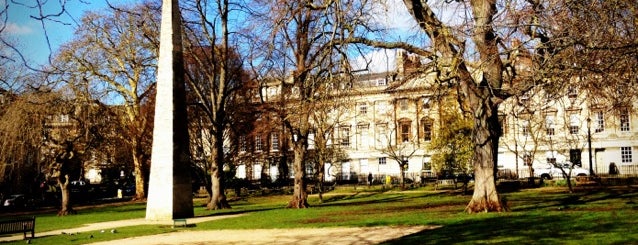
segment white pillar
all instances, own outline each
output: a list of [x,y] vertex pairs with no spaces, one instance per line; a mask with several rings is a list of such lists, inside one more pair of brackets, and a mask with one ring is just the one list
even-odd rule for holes
[[150,176],[146,216],[146,220],[170,220],[178,218],[188,218],[194,216],[189,166],[190,159],[184,81],[183,54],[181,40],[181,19],[177,0],[163,0],[157,80],[157,87]]

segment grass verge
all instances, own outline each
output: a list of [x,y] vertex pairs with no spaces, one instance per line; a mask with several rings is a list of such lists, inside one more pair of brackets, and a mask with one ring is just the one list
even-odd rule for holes
[[[156,226],[139,226],[118,228],[116,233],[102,233],[98,231],[72,235],[66,234],[33,239],[30,244],[79,244],[184,230],[306,228],[345,226],[388,226],[435,225],[443,227],[386,242],[390,244],[468,244],[485,243],[530,244],[546,243],[553,244],[589,244],[638,243],[638,233],[634,232],[638,224],[638,190],[631,188],[609,189],[566,193],[564,188],[540,188],[502,194],[511,208],[511,212],[497,213],[466,214],[463,210],[471,197],[453,192],[437,192],[422,190],[400,192],[361,188],[346,191],[342,190],[326,194],[322,203],[314,194],[309,199],[312,208],[302,210],[286,209],[285,205],[291,196],[275,196],[253,197],[233,201],[231,210],[209,211],[200,206],[201,200],[196,203],[195,216],[214,215],[236,213],[247,213],[243,216],[201,223],[189,228],[176,228]],[[54,214],[37,216],[37,232],[75,227],[88,223],[144,217],[144,204],[128,204],[120,206],[84,210],[77,215],[57,218]],[[24,244],[24,240],[15,243]]]

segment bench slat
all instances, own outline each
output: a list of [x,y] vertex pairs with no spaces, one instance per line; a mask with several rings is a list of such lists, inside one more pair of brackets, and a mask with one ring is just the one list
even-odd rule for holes
[[35,237],[34,236],[35,221],[35,217],[30,217],[26,218],[16,218],[4,220],[0,220],[0,234],[7,234],[20,233],[20,232],[24,233],[25,240],[27,236],[27,232],[31,231],[31,238]]

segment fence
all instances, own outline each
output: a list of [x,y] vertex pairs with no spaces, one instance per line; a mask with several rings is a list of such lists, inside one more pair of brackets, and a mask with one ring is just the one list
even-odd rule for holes
[[[595,175],[602,177],[617,177],[621,178],[632,177],[638,177],[638,165],[617,165],[618,173],[614,174],[609,171],[610,170],[609,166],[602,166],[598,167],[594,166],[593,170]],[[523,167],[518,169],[517,173],[515,169],[499,169],[498,174],[498,179],[509,179],[528,178],[530,175],[530,171],[528,167]],[[537,171],[535,171],[535,177],[540,177]],[[556,178],[565,178],[561,175],[559,176],[553,176]],[[572,173],[572,177],[576,177],[574,173]],[[565,169],[566,172],[569,172],[569,169]]]

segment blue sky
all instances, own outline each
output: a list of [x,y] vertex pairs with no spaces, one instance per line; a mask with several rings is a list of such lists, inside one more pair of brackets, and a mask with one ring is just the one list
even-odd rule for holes
[[[39,21],[32,16],[40,16],[40,9],[32,7],[34,0],[15,0],[9,3],[9,8],[7,12],[8,22],[5,30],[3,34],[15,43],[17,47],[25,57],[29,63],[41,65],[47,63],[50,52],[56,52],[57,48],[62,44],[69,41],[72,37],[74,31],[84,12],[88,10],[98,10],[106,7],[106,0],[66,0],[66,13],[60,16],[53,17],[49,20]],[[65,0],[48,0],[42,9],[42,15],[53,15],[59,13],[61,9],[59,2]],[[111,4],[116,4],[128,2],[134,3],[139,0],[110,0]],[[45,29],[49,40],[52,49],[49,50],[45,33]],[[6,2],[11,0],[0,0],[0,5],[5,5]]]
[[[30,17],[40,15],[38,9],[14,3],[15,2],[32,4],[33,0],[14,0],[9,2],[8,21],[4,34],[8,35],[16,43],[28,62],[32,62],[39,65],[46,64],[50,55],[57,50],[60,45],[72,39],[73,32],[85,11],[104,9],[107,5],[105,0],[66,0],[66,14],[43,22]],[[377,21],[386,27],[394,30],[398,38],[404,40],[416,30],[416,24],[408,14],[401,0],[387,0],[389,5],[377,7],[380,17]],[[395,51],[386,51],[378,50],[369,52],[367,60],[372,60],[376,63],[371,64],[371,71],[378,71],[390,69],[394,69]],[[59,2],[64,0],[48,0],[42,10],[45,15],[59,13],[61,9]],[[110,3],[116,5],[129,3],[134,4],[143,0],[109,0]],[[52,50],[49,50],[45,33],[46,29]],[[0,0],[0,4],[4,5],[8,0]],[[363,57],[355,59],[362,63]]]

